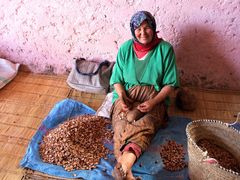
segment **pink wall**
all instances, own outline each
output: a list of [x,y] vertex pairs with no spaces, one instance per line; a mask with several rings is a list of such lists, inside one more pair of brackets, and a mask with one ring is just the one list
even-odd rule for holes
[[57,0],[14,0],[0,1],[0,2],[0,56],[8,59],[28,66],[31,71],[38,73],[55,73],[60,74],[68,72],[71,67],[71,62],[72,58],[77,56],[92,59],[108,59],[115,62],[116,53],[119,47],[124,41],[131,37],[129,27],[129,21],[132,14],[138,10],[147,10],[155,15],[160,36],[173,44],[177,57],[177,61],[182,83],[201,87],[240,90],[240,61],[239,57],[240,47],[240,38],[239,34],[240,26],[240,0],[218,0],[214,1],[204,0],[194,0],[190,1],[176,0],[167,0],[163,1],[149,0],[127,0],[123,1],[103,0],[96,0],[92,1],[84,0],[73,0],[69,1]]

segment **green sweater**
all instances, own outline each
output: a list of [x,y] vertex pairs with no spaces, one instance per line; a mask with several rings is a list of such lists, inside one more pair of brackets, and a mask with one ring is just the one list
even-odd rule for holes
[[[110,85],[114,85],[116,83],[120,83],[124,86],[126,90],[136,85],[153,85],[156,91],[160,91],[163,86],[168,85],[175,87],[179,87],[179,82],[174,51],[172,46],[167,42],[162,40],[157,46],[148,53],[144,60],[139,60],[135,54],[133,47],[133,40],[128,40],[121,46],[118,52],[116,62],[113,69],[112,75],[110,81]],[[114,89],[113,96],[113,103],[118,97],[118,95]]]

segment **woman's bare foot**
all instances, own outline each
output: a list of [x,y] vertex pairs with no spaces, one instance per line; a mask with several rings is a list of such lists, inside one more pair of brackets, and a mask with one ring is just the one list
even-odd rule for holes
[[117,160],[118,162],[114,168],[113,175],[116,180],[135,180],[135,179],[133,175],[131,170],[134,163],[136,159],[136,157],[134,153],[130,151],[125,151]]
[[118,162],[115,166],[113,171],[112,174],[115,180],[127,180],[127,171],[123,169],[122,164]]

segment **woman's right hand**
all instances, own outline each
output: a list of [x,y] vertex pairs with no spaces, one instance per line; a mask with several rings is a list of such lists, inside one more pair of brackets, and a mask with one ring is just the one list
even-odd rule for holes
[[127,96],[126,92],[122,84],[118,83],[117,83],[113,85],[115,86],[114,87],[118,95],[121,102],[122,108],[123,111],[127,111],[131,109],[132,107],[133,100]]
[[132,107],[133,100],[129,98],[126,94],[125,92],[124,94],[123,94],[119,97],[120,99],[123,111],[129,111]]

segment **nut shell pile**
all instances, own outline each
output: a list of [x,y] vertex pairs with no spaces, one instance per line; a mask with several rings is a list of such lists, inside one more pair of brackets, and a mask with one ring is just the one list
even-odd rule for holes
[[112,153],[103,145],[104,141],[111,141],[113,134],[112,130],[105,128],[111,124],[110,120],[108,120],[102,117],[94,115],[82,115],[72,119],[68,120],[61,124],[60,124],[55,128],[51,130],[44,136],[39,148],[39,152],[42,159],[45,162],[63,166],[65,170],[70,171],[80,169],[86,169],[84,170],[95,168],[101,158],[106,158],[107,154]]
[[166,143],[160,146],[160,155],[161,155],[164,166],[165,169],[171,171],[177,171],[181,170],[187,166],[187,164],[188,163],[184,162],[184,157],[185,153],[184,148],[182,144],[178,144],[174,141],[172,140],[168,140]]
[[208,156],[217,160],[219,164],[223,167],[227,169],[230,169],[236,172],[240,173],[240,166],[236,158],[229,152],[223,148],[217,145],[211,140],[206,139],[202,139],[198,141],[197,144],[203,151],[207,151],[208,152]]

